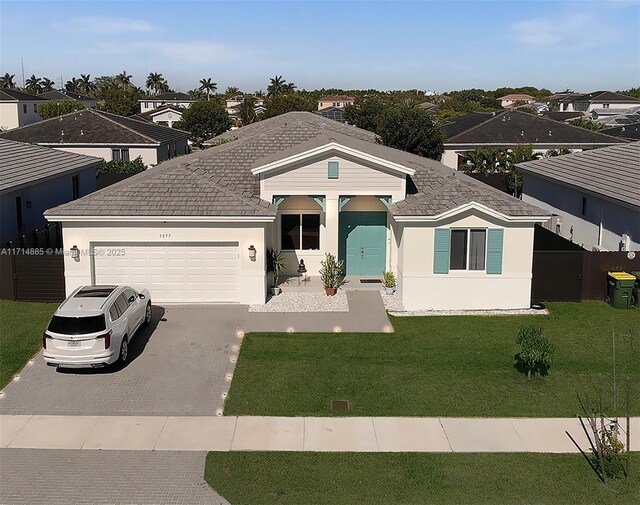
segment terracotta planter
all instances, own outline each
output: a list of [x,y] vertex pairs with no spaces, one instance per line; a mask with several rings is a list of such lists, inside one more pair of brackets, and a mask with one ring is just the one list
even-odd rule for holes
[[336,288],[325,288],[326,295],[329,296],[333,296],[336,294],[337,290]]

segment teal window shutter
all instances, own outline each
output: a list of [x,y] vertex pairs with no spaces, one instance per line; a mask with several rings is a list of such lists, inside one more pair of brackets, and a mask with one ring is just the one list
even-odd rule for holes
[[500,228],[500,229],[488,229],[487,246],[487,257],[486,274],[502,274],[503,244],[503,240],[504,230]]
[[339,177],[339,162],[335,161],[329,161],[328,164],[328,178],[331,179],[338,179]]
[[434,274],[446,274],[449,272],[450,250],[450,228],[437,228],[435,231],[435,237],[434,241],[435,245],[434,252]]

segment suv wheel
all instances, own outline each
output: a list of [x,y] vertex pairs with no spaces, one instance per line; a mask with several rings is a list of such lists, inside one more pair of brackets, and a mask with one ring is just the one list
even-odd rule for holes
[[145,313],[145,319],[143,324],[144,326],[148,326],[151,322],[152,318],[152,306],[150,301],[149,301],[146,306]]
[[121,343],[119,356],[119,360],[120,364],[125,364],[128,358],[128,341],[126,336],[124,336]]

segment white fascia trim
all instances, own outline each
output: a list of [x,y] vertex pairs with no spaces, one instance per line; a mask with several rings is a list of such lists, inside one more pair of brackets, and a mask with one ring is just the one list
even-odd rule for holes
[[127,147],[132,148],[147,147],[151,147],[158,148],[162,143],[148,144],[143,144],[127,143],[123,144],[113,143],[49,143],[43,142],[36,145],[47,147],[81,147],[92,148]]
[[135,222],[201,222],[224,223],[232,223],[236,222],[240,223],[253,222],[272,222],[277,218],[274,216],[92,216],[88,215],[84,216],[47,216],[45,212],[44,217],[51,222],[126,222],[130,223]]
[[453,217],[468,210],[476,210],[495,218],[507,222],[535,223],[548,221],[552,215],[544,216],[509,216],[476,202],[471,202],[451,210],[432,216],[393,216],[396,222],[434,222]]
[[402,165],[377,157],[361,151],[344,146],[335,142],[330,142],[328,144],[279,160],[257,167],[251,170],[252,174],[256,175],[292,164],[313,156],[330,152],[336,152],[353,156],[368,162],[380,165],[398,172],[409,175],[413,175],[416,171]]

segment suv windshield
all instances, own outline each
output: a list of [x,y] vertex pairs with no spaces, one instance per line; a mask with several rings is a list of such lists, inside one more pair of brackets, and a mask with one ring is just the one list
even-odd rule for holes
[[76,335],[94,333],[102,331],[106,329],[105,319],[104,315],[96,315],[98,316],[78,317],[73,317],[53,316],[49,326],[48,330],[55,333],[71,335]]

